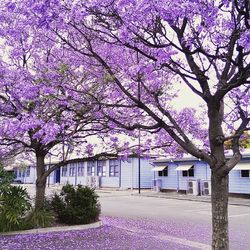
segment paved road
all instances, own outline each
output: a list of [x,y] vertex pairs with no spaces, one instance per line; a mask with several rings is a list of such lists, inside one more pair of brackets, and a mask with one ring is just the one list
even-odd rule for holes
[[[127,191],[120,191],[100,190],[98,191],[102,208],[102,219],[104,226],[99,229],[91,229],[84,231],[70,232],[8,237],[0,237],[0,249],[9,250],[27,250],[44,249],[67,250],[71,249],[78,250],[85,249],[87,250],[92,249],[97,250],[109,249],[164,250],[201,249],[206,250],[211,249],[210,245],[211,241],[211,209],[209,203],[183,200],[158,198],[154,197],[136,196]],[[235,250],[250,250],[250,207],[242,206],[229,205],[230,235],[230,249]],[[52,187],[46,192],[49,194],[60,190],[60,187]],[[28,187],[30,194],[34,194],[34,187]]]
[[[162,239],[165,237],[166,242],[174,242],[188,246],[193,247],[193,249],[206,249],[205,245],[209,245],[211,241],[211,207],[209,203],[181,200],[139,196],[132,196],[122,192],[112,195],[112,193],[101,193],[99,192],[102,209],[102,215],[111,216],[118,218],[122,218],[125,220],[134,221],[134,225],[129,224],[123,228],[132,228],[135,232],[137,228],[139,233],[145,233],[145,228],[150,228],[151,231],[151,235],[157,235],[158,232]],[[236,249],[246,250],[250,249],[250,207],[242,206],[229,205],[230,240],[230,249]],[[203,247],[200,243],[205,244]],[[141,227],[142,232],[139,231]]]

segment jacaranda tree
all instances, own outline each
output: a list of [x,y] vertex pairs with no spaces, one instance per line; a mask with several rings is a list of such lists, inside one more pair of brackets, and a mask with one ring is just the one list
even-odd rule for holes
[[[54,152],[63,154],[59,151],[62,147],[68,149],[80,144],[86,145],[86,138],[91,135],[95,134],[101,128],[95,128],[91,125],[95,118],[90,112],[93,108],[93,106],[84,107],[76,110],[80,112],[72,112],[67,102],[68,96],[62,93],[58,84],[59,79],[52,83],[48,78],[41,78],[37,75],[35,76],[28,75],[26,69],[23,72],[17,71],[15,76],[13,68],[9,77],[5,74],[1,80],[2,84],[0,89],[1,109],[0,107],[1,119],[0,144],[3,151],[1,157],[14,156],[21,155],[32,162],[35,156],[35,161],[37,175],[36,186],[36,197],[35,206],[37,210],[43,206],[46,183],[47,176],[51,173],[52,169],[45,167],[45,158]],[[81,118],[78,118],[79,113]]]
[[[105,94],[102,98],[94,97],[103,108],[98,115],[109,119],[112,126],[129,130],[142,129],[160,133],[157,137],[160,145],[165,140],[173,146],[167,149],[174,154],[185,152],[205,161],[210,165],[212,174],[212,216],[213,234],[212,245],[213,249],[229,249],[228,234],[228,173],[241,159],[239,140],[245,130],[249,130],[249,88],[250,66],[249,56],[250,44],[249,1],[231,0],[201,0],[149,1],[121,0],[63,1],[57,0],[37,1],[25,0],[4,4],[5,12],[18,13],[26,17],[26,22],[20,21],[20,27],[33,27],[46,36],[48,43],[56,43],[58,50],[65,50],[72,63],[79,63],[92,74],[91,82],[101,85]],[[179,87],[181,91],[188,90],[194,95],[198,96],[203,104],[195,110],[188,108],[178,111],[173,108],[172,101],[176,96],[175,90]],[[233,157],[227,158],[224,143],[232,139]]]
[[[21,17],[15,18],[17,13],[10,15],[4,13],[5,19],[1,24],[2,38],[2,48],[1,53],[4,55],[1,59],[0,94],[0,136],[1,158],[14,157],[20,155],[19,159],[29,159],[31,163],[33,159],[36,166],[37,177],[36,184],[36,191],[35,208],[38,209],[42,208],[44,204],[45,190],[47,177],[56,167],[47,168],[45,164],[45,158],[50,156],[54,152],[62,156],[59,167],[65,163],[66,157],[66,153],[60,152],[61,148],[72,150],[72,148],[78,145],[86,145],[86,151],[89,151],[86,138],[98,134],[99,135],[107,131],[107,126],[105,126],[105,121],[97,118],[94,113],[101,108],[91,103],[91,93],[96,91],[89,85],[84,86],[84,82],[87,81],[88,75],[83,73],[84,69],[80,69],[78,65],[70,63],[70,60],[60,60],[60,57],[66,56],[66,51],[59,51],[54,43],[47,44],[48,39],[39,39],[43,34],[38,32],[30,26],[26,26],[27,29],[17,29],[17,26],[26,23]],[[81,154],[84,155],[84,146]],[[4,29],[7,24],[9,29]],[[74,72],[70,70],[74,67]]]

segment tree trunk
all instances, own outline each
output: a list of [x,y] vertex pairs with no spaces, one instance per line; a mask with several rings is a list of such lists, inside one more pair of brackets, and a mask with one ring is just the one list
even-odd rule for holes
[[217,250],[227,250],[229,249],[228,226],[228,186],[229,178],[227,173],[224,177],[218,176],[218,174],[214,171],[212,171],[211,183],[212,185],[212,198],[211,196],[212,202],[212,225],[213,229],[212,244],[212,249]]
[[37,172],[36,189],[35,206],[35,210],[37,210],[42,209],[44,205],[45,195],[46,181],[46,177],[44,177],[45,169],[44,158],[46,158],[42,155],[37,154],[36,156],[37,162],[37,166],[36,168]]

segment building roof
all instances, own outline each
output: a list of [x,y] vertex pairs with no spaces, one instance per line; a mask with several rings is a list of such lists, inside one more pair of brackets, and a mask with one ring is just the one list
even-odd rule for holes
[[[189,154],[187,154],[183,156],[183,158],[166,157],[162,157],[152,160],[153,163],[172,162],[194,162],[201,161],[201,160]],[[249,160],[250,162],[250,149],[243,149],[245,150],[241,152],[242,154],[242,161],[247,160]],[[228,158],[232,157],[233,154],[231,150],[226,153],[226,157]]]

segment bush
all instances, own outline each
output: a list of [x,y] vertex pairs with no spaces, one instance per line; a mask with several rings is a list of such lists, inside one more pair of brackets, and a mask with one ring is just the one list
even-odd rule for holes
[[31,202],[28,194],[25,188],[18,186],[10,186],[13,179],[13,174],[5,171],[1,165],[0,167],[0,231],[3,232],[18,230],[28,229],[51,226],[51,224],[55,221],[55,217],[54,213],[50,211],[52,207],[49,207],[50,203],[46,199],[44,208],[40,210],[33,209],[28,213],[31,208]]
[[14,173],[12,172],[5,171],[2,165],[0,163],[0,192],[4,190],[6,187],[7,189],[11,186],[10,185],[14,178]]
[[0,222],[1,220],[0,227],[0,231],[3,232],[11,231],[20,229],[21,226],[23,222],[23,218],[26,212],[31,208],[31,204],[29,196],[27,192],[23,187],[17,186],[6,186],[6,184],[2,190],[0,187]]
[[45,209],[42,209],[38,210],[32,209],[30,213],[24,218],[23,228],[21,229],[26,229],[39,228],[48,227],[52,225],[55,221],[55,216],[53,212]]
[[59,195],[55,194],[52,198],[51,205],[58,217],[59,222],[68,224],[72,225],[81,224],[86,224],[97,221],[99,217],[100,213],[100,205],[98,201],[98,196],[93,189],[79,185],[75,188],[71,185],[68,184],[63,187],[61,192]]

